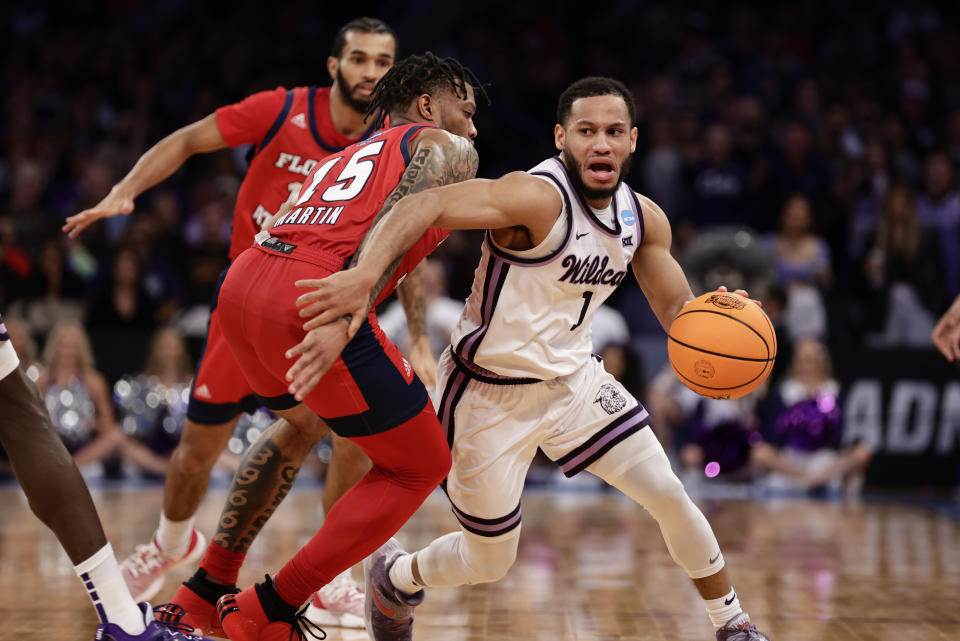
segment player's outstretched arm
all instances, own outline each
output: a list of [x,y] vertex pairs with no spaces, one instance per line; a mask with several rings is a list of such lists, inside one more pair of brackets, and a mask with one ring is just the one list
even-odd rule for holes
[[[533,238],[543,239],[561,211],[562,203],[559,193],[544,181],[524,172],[514,172],[496,180],[476,179],[453,185],[449,185],[403,198],[369,232],[364,245],[358,253],[356,267],[316,282],[316,290],[298,299],[302,317],[314,317],[303,327],[308,330],[348,313],[352,318],[350,331],[355,333],[392,270],[387,269],[430,227],[450,229],[497,229],[522,226],[528,229]],[[370,296],[362,296],[362,292],[370,292]]]
[[285,357],[297,360],[287,373],[290,392],[300,400],[315,386],[339,354],[313,332],[342,331],[340,324],[344,318],[348,321],[346,341],[361,327],[373,301],[396,267],[396,261],[430,227],[453,229],[495,229],[524,226],[536,240],[544,238],[556,220],[563,206],[559,193],[547,183],[524,172],[516,172],[495,180],[476,179],[427,191],[402,198],[369,233],[356,267],[319,280],[299,281],[297,285],[315,288],[298,299],[302,317],[314,316],[303,327],[309,331],[303,342],[287,352]]
[[936,324],[932,334],[932,338],[938,350],[951,362],[960,361],[960,296],[958,296]]
[[144,153],[126,176],[112,188],[108,195],[95,206],[68,217],[61,229],[73,239],[84,229],[99,219],[133,212],[134,199],[144,191],[165,179],[173,173],[192,155],[214,151],[227,146],[218,127],[215,113],[182,128],[165,137]]
[[[338,319],[344,313],[332,315],[322,322],[312,322],[304,326],[308,333],[300,343],[286,352],[286,358],[297,359],[287,373],[290,393],[300,400],[316,385],[339,355],[340,351],[359,329],[379,293],[392,276],[400,262],[399,258],[387,262],[380,279],[362,291],[351,285],[349,278],[343,283],[345,294],[355,304],[349,307],[355,311],[354,316],[346,315],[347,324],[345,332]],[[372,227],[381,219],[405,196],[443,185],[472,178],[476,174],[478,158],[475,150],[468,140],[439,129],[426,129],[415,136],[410,153],[411,159],[399,181],[374,219]],[[301,307],[300,316],[306,318],[312,317],[311,309],[322,310],[317,301],[314,290],[299,297],[297,304]],[[297,287],[316,288],[329,279],[305,279],[295,282]],[[369,230],[361,244],[361,248],[368,242]],[[354,269],[340,273],[353,275]],[[337,321],[334,326],[329,323],[333,320]],[[364,292],[371,292],[368,297]]]
[[[410,151],[411,160],[397,185],[388,196],[360,244],[351,266],[355,264],[369,242],[373,231],[381,220],[406,196],[472,178],[477,174],[478,156],[472,144],[466,139],[439,129],[428,129],[419,133],[413,140],[414,147]],[[399,264],[402,251],[383,262],[377,277],[363,292],[369,291],[371,306]],[[299,296],[297,303],[302,318],[310,318],[325,309],[314,291]],[[344,280],[337,293],[352,297],[357,304],[349,310],[359,309],[364,301],[351,279],[356,275],[351,268],[349,278]],[[295,283],[297,287],[316,288],[328,279],[305,279]],[[305,325],[304,329],[309,330],[324,324],[347,311],[340,314],[327,315],[323,321],[315,321]],[[355,323],[350,324],[351,337],[362,324],[366,311],[361,315],[358,310]],[[413,244],[428,227],[423,227],[403,251]]]

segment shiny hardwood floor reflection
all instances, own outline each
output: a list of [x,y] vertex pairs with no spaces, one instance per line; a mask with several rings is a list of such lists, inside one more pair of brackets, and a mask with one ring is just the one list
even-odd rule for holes
[[[890,505],[849,505],[801,501],[762,502],[700,502],[719,537],[740,599],[753,618],[775,641],[921,641],[960,640],[960,523],[920,508]],[[531,493],[523,501],[523,532],[517,564],[499,584],[432,590],[417,616],[414,638],[420,641],[608,641],[706,641],[714,637],[698,597],[682,571],[672,564],[653,519],[619,494]],[[66,557],[51,534],[33,517],[18,489],[0,487],[0,641],[92,640],[95,617]],[[273,571],[315,532],[321,521],[318,490],[304,487],[291,494],[254,545],[240,580],[244,586]],[[151,536],[161,502],[160,488],[126,491],[94,491],[108,536],[120,556]],[[400,537],[407,546],[418,546],[456,526],[443,497],[435,494],[403,530]],[[211,532],[224,494],[211,491],[199,517],[200,526]],[[330,641],[366,641],[366,632],[327,629]],[[173,573],[155,602],[162,602],[190,572],[186,569]]]

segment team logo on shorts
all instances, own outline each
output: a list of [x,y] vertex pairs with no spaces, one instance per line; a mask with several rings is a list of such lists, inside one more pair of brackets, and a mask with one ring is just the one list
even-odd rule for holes
[[611,414],[617,413],[625,407],[627,403],[626,399],[616,386],[608,383],[601,386],[597,397],[593,403],[599,402],[601,407],[606,413]]

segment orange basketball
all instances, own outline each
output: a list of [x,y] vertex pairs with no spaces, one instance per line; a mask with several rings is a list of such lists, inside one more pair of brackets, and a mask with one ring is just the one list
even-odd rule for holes
[[775,333],[771,322],[759,305],[740,295],[714,291],[700,296],[685,305],[670,327],[668,337],[668,354],[673,369],[682,382],[697,393],[714,399],[730,399],[742,397],[757,388],[768,376],[773,366],[777,350]]

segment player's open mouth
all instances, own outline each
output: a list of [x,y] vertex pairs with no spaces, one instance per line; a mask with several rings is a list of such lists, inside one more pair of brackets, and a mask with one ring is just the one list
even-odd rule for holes
[[590,175],[594,180],[601,182],[607,182],[616,178],[616,167],[612,160],[606,159],[592,159],[586,163],[586,173]]

